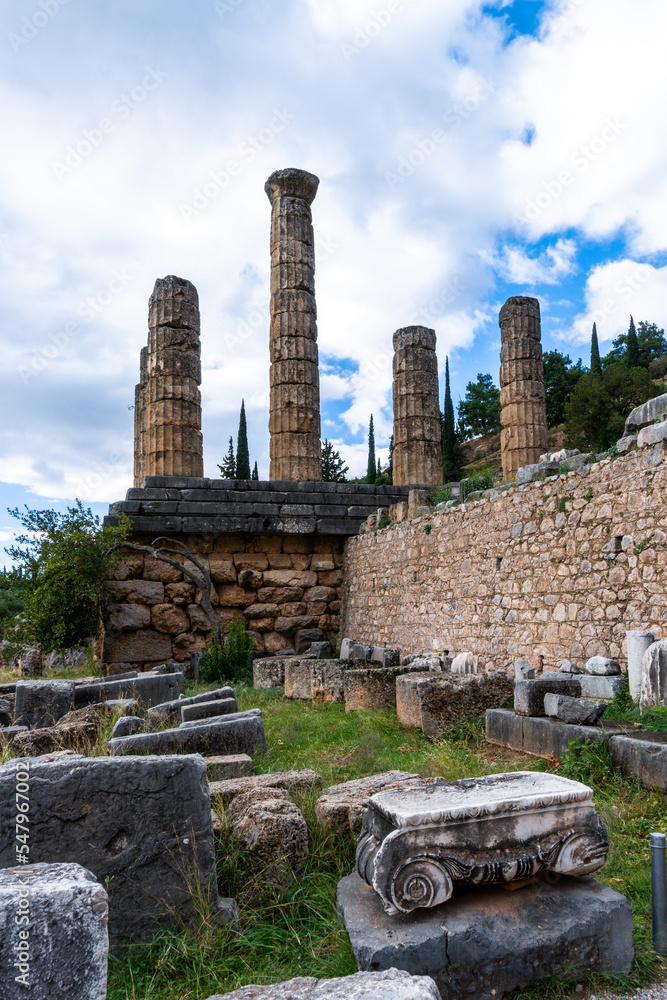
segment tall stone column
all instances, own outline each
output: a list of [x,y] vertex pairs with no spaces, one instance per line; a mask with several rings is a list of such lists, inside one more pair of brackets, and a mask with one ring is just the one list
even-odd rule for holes
[[320,405],[314,268],[314,235],[310,207],[320,186],[318,177],[301,170],[286,169],[272,173],[264,187],[272,206],[271,240],[270,417],[270,480],[321,481]]
[[547,451],[547,427],[543,362],[542,358],[540,308],[538,300],[530,297],[518,296],[509,298],[500,310],[499,319],[502,340],[500,380],[501,424],[501,453],[504,480],[513,480],[519,467],[537,463],[541,454]]
[[140,381],[135,387],[134,425],[134,487],[139,488],[143,487],[143,481],[145,474],[145,421],[146,417],[145,408],[145,393],[148,376],[148,347],[143,347],[140,354]]
[[146,364],[146,382],[142,392],[145,417],[144,421],[143,444],[135,439],[135,450],[142,449],[145,475],[184,476],[203,477],[203,459],[201,425],[201,404],[200,319],[197,290],[192,283],[172,275],[157,281],[149,303],[149,337]]
[[394,334],[393,386],[394,430],[393,453],[393,481],[395,485],[415,484],[434,486],[442,483],[442,452],[437,357],[435,352],[436,340],[435,330],[419,326],[398,329]]

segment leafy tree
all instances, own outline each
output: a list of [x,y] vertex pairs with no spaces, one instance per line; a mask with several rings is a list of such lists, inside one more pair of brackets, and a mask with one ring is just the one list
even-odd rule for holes
[[239,427],[237,439],[236,466],[236,478],[243,480],[251,480],[251,474],[250,461],[247,430],[247,426],[244,400],[242,400],[239,423]]
[[247,631],[245,621],[241,618],[234,618],[229,624],[226,634],[220,636],[220,643],[212,642],[204,650],[201,662],[201,670],[204,680],[209,683],[223,683],[236,682],[252,684],[252,669],[254,641]]
[[334,449],[331,442],[326,439],[322,443],[321,449],[322,471],[323,480],[327,482],[345,482],[348,469],[344,464],[339,452]]
[[626,365],[630,368],[635,368],[641,366],[641,361],[639,349],[638,339],[633,317],[630,315],[630,325],[628,330],[626,352],[625,357]]
[[24,604],[22,593],[24,582],[21,574],[16,571],[1,570],[0,575],[0,634],[3,624],[8,622],[23,610]]
[[447,356],[445,372],[445,390],[442,437],[443,482],[458,480],[460,473],[457,460],[457,444],[454,411],[451,395],[449,364]]
[[259,481],[258,466],[257,460],[254,465],[253,471],[252,474],[252,480],[255,481]]
[[377,476],[375,448],[373,416],[371,415],[369,424],[368,445],[368,459],[366,479],[365,481],[370,484],[375,484]]
[[593,324],[591,343],[591,358],[590,371],[597,376],[601,376],[602,372],[602,368],[599,350],[598,338],[597,334],[596,323]]
[[556,427],[565,420],[565,407],[574,389],[585,370],[580,360],[573,366],[570,356],[556,350],[544,352],[544,376],[546,399],[547,422],[549,427]]
[[500,394],[490,374],[478,374],[476,382],[467,383],[465,398],[458,403],[458,420],[460,433],[463,440],[486,433],[500,426]]
[[570,447],[591,448],[601,451],[610,447],[623,434],[625,418],[632,409],[658,394],[660,390],[654,385],[648,372],[643,367],[628,368],[622,360],[604,366],[601,379],[588,371],[579,380],[565,409],[567,442]]
[[21,615],[12,626],[11,641],[17,645],[39,645],[45,650],[61,652],[98,635],[112,602],[108,580],[109,574],[122,559],[122,553],[117,547],[131,532],[130,520],[121,515],[119,526],[101,526],[99,518],[78,501],[63,514],[50,510],[13,509],[8,512],[19,521],[27,533],[17,537],[15,545],[5,551],[14,559],[22,578],[21,594],[24,604]]
[[236,478],[236,464],[233,443],[233,439],[230,435],[228,452],[222,464],[218,464],[222,478],[230,480]]
[[[656,324],[642,321],[638,324],[636,335],[639,352],[640,364],[646,368],[667,353],[667,339],[665,339],[664,330],[659,328]],[[629,332],[613,340],[612,350],[604,357],[602,362],[605,366],[625,359],[628,347]],[[631,324],[634,324],[631,317]]]

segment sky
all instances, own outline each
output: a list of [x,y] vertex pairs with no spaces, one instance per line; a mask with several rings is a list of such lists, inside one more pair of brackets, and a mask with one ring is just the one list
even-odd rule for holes
[[391,349],[393,330],[416,323],[435,328],[441,379],[449,356],[454,404],[479,372],[499,377],[499,308],[509,295],[530,294],[541,301],[543,346],[587,361],[593,321],[604,353],[633,318],[667,326],[667,131],[664,127],[666,5],[657,0],[496,0],[191,0],[5,0],[0,9],[0,295],[0,546],[8,544],[16,525],[6,508],[68,506],[78,497],[100,515],[132,485],[132,409],[141,348],[147,342],[147,303],[156,278],[175,273],[197,285],[201,304],[205,475],[216,476],[245,398],[252,460],[268,479],[269,202],[262,188],[270,172],[287,166],[310,170],[322,181],[314,205],[323,436],[334,442],[355,476],[365,474],[368,419],[373,414],[379,456],[386,461],[391,430]]

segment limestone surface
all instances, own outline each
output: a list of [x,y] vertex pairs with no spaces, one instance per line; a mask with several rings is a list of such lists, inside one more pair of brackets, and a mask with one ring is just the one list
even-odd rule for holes
[[206,720],[198,720],[183,724],[178,728],[140,734],[109,740],[108,753],[114,756],[145,753],[162,754],[184,753],[188,754],[217,755],[266,753],[266,743],[261,713],[259,710]]
[[513,688],[512,681],[503,673],[496,671],[488,671],[483,674],[468,676],[445,675],[441,676],[434,675],[431,683],[419,687],[418,691],[421,701],[421,712],[422,730],[425,736],[436,740],[447,729],[453,726],[462,718],[482,717],[487,709],[501,706],[512,696]]
[[616,676],[621,674],[621,670],[620,665],[617,660],[608,657],[600,656],[593,656],[585,663],[585,670],[587,674],[595,676]]
[[257,689],[270,689],[284,686],[285,670],[286,659],[279,657],[269,657],[271,658],[256,659],[253,664],[253,686]]
[[292,802],[286,789],[264,786],[255,787],[235,797],[229,806],[227,812],[231,825],[232,836],[271,864],[288,864],[295,868],[303,867],[308,855],[308,833],[305,819],[300,809]]
[[418,484],[432,487],[442,483],[442,453],[437,360],[435,331],[426,327],[414,326],[397,330],[393,337],[394,354],[393,365],[394,448],[393,453],[393,481],[398,484]]
[[331,786],[326,791],[317,801],[315,810],[317,820],[325,826],[333,825],[356,833],[361,829],[362,815],[372,796],[387,788],[403,788],[424,783],[419,775],[398,771],[389,771]]
[[581,696],[582,692],[580,681],[559,672],[533,680],[521,681],[516,682],[514,689],[514,709],[520,715],[535,717],[545,715],[544,699],[547,694],[561,694],[576,698]]
[[516,295],[506,301],[499,314],[503,356],[500,375],[501,395],[501,448],[504,480],[513,480],[519,468],[538,463],[541,454],[547,451],[547,426],[543,368],[540,343],[541,337],[540,310],[538,299]]
[[477,674],[479,669],[476,657],[470,652],[464,652],[454,656],[451,666],[451,670],[452,674],[467,675]]
[[68,1000],[106,1000],[109,940],[107,894],[91,872],[76,863],[36,864],[0,869],[0,978],[3,999],[14,1000],[27,996],[34,1000],[52,1000],[56,997],[67,996]]
[[74,692],[75,686],[73,681],[22,681],[17,681],[14,720],[14,724],[28,726],[34,729],[45,728],[53,725],[74,708]]
[[394,968],[380,972],[363,972],[347,977],[320,980],[310,977],[303,977],[268,986],[250,985],[226,994],[210,997],[209,1000],[440,1000],[441,995],[430,976],[415,976]]
[[135,716],[124,716],[116,722],[110,734],[110,739],[128,736],[146,731],[147,723],[145,719]]
[[205,758],[209,783],[217,782],[222,780],[239,778],[252,775],[253,767],[252,758],[246,754],[236,754],[238,755],[210,756]]
[[640,705],[642,709],[667,704],[667,640],[663,639],[651,644],[643,655],[642,664]]
[[630,695],[634,701],[639,701],[641,694],[641,684],[642,662],[644,654],[649,647],[657,640],[654,632],[647,630],[627,630],[626,635],[628,670],[628,682]]
[[308,769],[298,771],[278,772],[253,776],[241,777],[229,780],[215,780],[210,782],[210,790],[211,798],[220,801],[225,809],[236,797],[258,788],[266,788],[283,789],[289,792],[307,793],[320,788],[322,783],[321,776],[315,771]]
[[209,701],[204,701],[191,705],[186,705],[181,708],[181,718],[183,722],[217,717],[237,713],[238,709],[236,697],[225,699],[213,699]]
[[545,715],[559,719],[564,722],[580,725],[595,725],[601,718],[606,708],[606,704],[589,701],[583,699],[570,697],[566,695],[551,693],[547,693],[544,697],[544,705]]

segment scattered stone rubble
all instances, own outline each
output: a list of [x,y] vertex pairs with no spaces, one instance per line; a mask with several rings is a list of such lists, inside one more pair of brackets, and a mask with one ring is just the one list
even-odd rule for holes
[[665,421],[667,414],[667,394],[662,394],[635,408],[627,417],[625,423],[624,433],[617,443],[617,450],[621,455],[636,448],[644,448],[664,441],[667,437],[667,427]]
[[108,751],[111,756],[118,756],[146,753],[157,754],[202,754],[206,756],[241,754],[266,754],[266,742],[261,710],[253,709],[248,711],[183,722],[178,728],[166,729],[156,732],[145,732],[108,740]]
[[267,986],[249,985],[229,993],[210,997],[209,1000],[381,1000],[440,1000],[441,995],[430,976],[417,976],[394,968],[380,972],[363,972],[343,978],[317,980],[311,977],[302,977],[285,982]]
[[435,739],[458,722],[462,718],[483,717],[487,709],[501,707],[512,695],[514,689],[512,681],[503,673],[495,671],[477,675],[464,675],[428,673],[417,673],[400,677],[396,680],[396,704],[399,721],[404,725],[422,729],[425,736]]
[[317,801],[315,811],[317,820],[324,826],[334,826],[357,833],[361,830],[362,815],[372,796],[387,788],[406,787],[423,784],[423,780],[419,775],[398,771],[389,771],[331,786],[326,791]]

